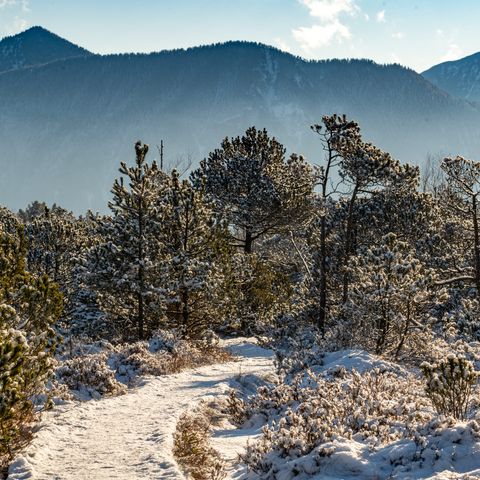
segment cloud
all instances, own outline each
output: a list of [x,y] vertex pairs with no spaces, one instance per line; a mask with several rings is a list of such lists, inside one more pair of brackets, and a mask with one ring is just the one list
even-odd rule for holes
[[2,9],[6,7],[15,5],[17,4],[17,0],[0,0],[0,9]]
[[386,21],[386,11],[384,10],[380,10],[382,11],[377,12],[376,17],[376,21],[379,23],[385,23]]
[[392,34],[392,38],[398,39],[400,40],[404,38],[405,36],[405,34],[403,32],[399,31],[400,32],[396,32]]
[[441,61],[445,62],[446,61],[456,60],[460,58],[464,55],[464,51],[457,44],[453,43],[451,43],[448,47],[447,51],[441,59]]
[[326,23],[336,21],[341,13],[346,13],[353,14],[358,8],[355,3],[355,0],[299,0],[301,4],[307,7],[311,16],[315,17]]
[[309,50],[328,45],[334,39],[341,42],[342,40],[351,38],[351,32],[347,26],[338,21],[337,21],[323,25],[314,25],[311,27],[301,27],[292,31],[294,37],[301,45],[304,50]]
[[24,30],[29,26],[28,15],[30,11],[29,4],[29,0],[0,0],[0,36],[7,35],[12,35]]
[[392,52],[390,55],[390,58],[391,62],[398,64],[401,64],[402,62],[400,58],[397,54]]
[[291,53],[291,49],[290,47],[283,39],[279,38],[275,38],[275,45],[281,50],[285,52]]
[[352,36],[349,28],[346,24],[342,22],[340,17],[346,14],[351,16],[360,10],[356,4],[356,0],[297,0],[304,6],[308,8],[310,16],[316,19],[315,25],[307,27],[300,27],[292,30],[292,34],[295,40],[299,43],[301,48],[307,52],[328,45],[335,40],[339,42],[350,39]]

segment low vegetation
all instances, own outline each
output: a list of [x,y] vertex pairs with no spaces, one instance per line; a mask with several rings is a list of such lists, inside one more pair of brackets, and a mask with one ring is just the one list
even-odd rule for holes
[[[17,214],[0,208],[0,334],[1,362],[0,455],[3,466],[27,443],[34,422],[51,397],[67,388],[78,398],[86,399],[122,393],[141,376],[170,374],[188,368],[232,359],[218,344],[218,335],[252,335],[277,352],[278,381],[248,398],[241,392],[231,394],[225,408],[238,425],[259,415],[265,422],[262,437],[248,447],[242,461],[261,478],[277,478],[278,469],[308,476],[319,471],[339,440],[360,442],[363,453],[411,441],[420,449],[433,448],[432,434],[442,428],[463,428],[466,435],[476,439],[478,342],[480,338],[480,238],[478,211],[480,188],[480,162],[458,157],[443,159],[421,179],[418,167],[403,164],[363,138],[359,125],[345,116],[331,115],[312,127],[322,153],[313,165],[298,154],[287,155],[285,147],[265,130],[250,128],[241,136],[224,139],[188,177],[148,161],[149,146],[136,142],[134,164],[121,163],[119,178],[114,181],[108,215],[76,216],[60,207],[35,202]],[[214,478],[222,472],[208,441],[209,423],[203,416],[186,414],[178,424],[175,456],[195,478]],[[363,371],[348,368],[325,371],[322,364],[331,351],[359,351],[381,367]],[[423,453],[400,460],[416,463]]]

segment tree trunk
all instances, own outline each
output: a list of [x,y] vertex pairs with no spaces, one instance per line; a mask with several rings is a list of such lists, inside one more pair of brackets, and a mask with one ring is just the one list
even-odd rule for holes
[[327,282],[326,259],[326,219],[323,215],[321,222],[320,254],[321,255],[320,274],[320,289],[319,308],[318,327],[320,330],[322,337],[324,336],[325,332],[326,310],[327,298]]
[[251,254],[253,249],[253,243],[252,232],[250,228],[251,227],[246,227],[245,232],[245,234],[244,253],[249,254]]
[[138,305],[138,334],[139,340],[143,340],[144,338],[144,303],[143,296],[141,292],[140,291],[137,295]]
[[138,334],[139,340],[144,340],[144,291],[145,287],[144,270],[144,247],[143,243],[144,219],[144,214],[142,206],[140,204],[139,211],[139,239],[138,252],[139,268],[138,273],[139,291],[137,296],[138,302]]
[[395,355],[395,360],[397,360],[401,350],[402,349],[410,328],[411,310],[410,305],[411,307],[410,298],[407,303],[407,314],[406,319],[405,326],[401,335],[401,338],[396,350]]
[[[189,304],[188,306],[189,297],[188,290],[184,288],[181,294],[182,308],[182,319],[185,335],[188,329],[190,317]],[[190,335],[194,332],[189,332]]]
[[477,291],[477,295],[480,295],[480,248],[479,229],[477,213],[477,198],[475,194],[472,201],[473,224],[474,228],[474,244],[475,266],[475,284]]
[[354,223],[354,208],[359,186],[357,184],[352,192],[352,196],[350,200],[348,210],[347,223],[345,235],[345,247],[343,265],[344,270],[343,277],[343,285],[342,302],[343,304],[347,303],[349,294],[349,275],[347,269],[352,251]]

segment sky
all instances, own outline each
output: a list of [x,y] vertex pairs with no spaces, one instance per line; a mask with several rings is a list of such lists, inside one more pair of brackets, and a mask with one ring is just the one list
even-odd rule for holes
[[149,52],[236,40],[244,40],[261,42],[309,59],[346,58],[369,58],[381,63],[399,63],[420,72],[440,62],[457,59],[480,51],[480,33],[477,25],[480,14],[480,0],[0,0],[0,37],[16,34],[30,26],[39,25],[95,53]]

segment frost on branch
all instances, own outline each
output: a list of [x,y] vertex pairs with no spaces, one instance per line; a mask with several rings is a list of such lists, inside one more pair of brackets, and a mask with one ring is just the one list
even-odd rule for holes
[[479,372],[475,371],[472,363],[463,357],[451,354],[444,360],[442,360],[435,364],[430,364],[426,362],[422,363],[421,368],[427,382],[426,393],[437,410],[439,414],[450,415],[457,419],[465,419],[468,411],[470,398],[474,387],[477,383]]

